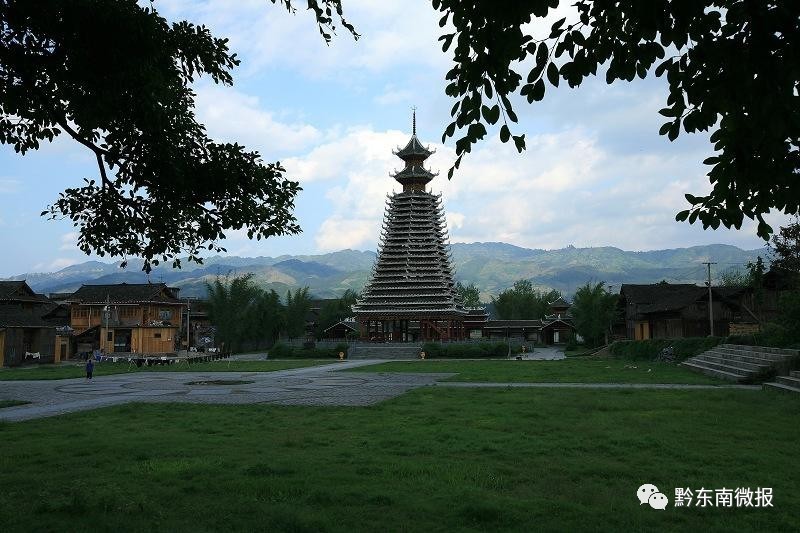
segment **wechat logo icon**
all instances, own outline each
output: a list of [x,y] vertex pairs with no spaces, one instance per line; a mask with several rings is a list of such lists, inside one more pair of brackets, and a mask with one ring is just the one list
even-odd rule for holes
[[637,496],[640,502],[640,505],[649,504],[653,509],[664,510],[668,504],[668,498],[662,493],[658,489],[654,484],[642,484],[637,491]]

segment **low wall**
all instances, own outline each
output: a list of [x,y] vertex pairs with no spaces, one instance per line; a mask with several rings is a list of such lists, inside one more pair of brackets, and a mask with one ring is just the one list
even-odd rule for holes
[[760,332],[761,329],[759,324],[755,323],[729,323],[729,336],[747,335],[751,335]]

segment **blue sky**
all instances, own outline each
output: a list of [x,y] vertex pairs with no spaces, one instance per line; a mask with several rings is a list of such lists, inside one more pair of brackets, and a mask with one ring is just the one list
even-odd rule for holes
[[[442,173],[430,186],[443,195],[452,242],[502,241],[526,247],[613,246],[633,250],[671,248],[721,242],[751,249],[762,245],[751,222],[738,231],[712,230],[673,221],[676,212],[685,208],[684,193],[702,194],[710,189],[701,161],[711,153],[707,135],[683,135],[673,144],[657,134],[662,119],[657,113],[666,99],[666,84],[657,78],[607,86],[602,76],[576,89],[549,89],[544,101],[532,106],[519,100],[516,109],[521,121],[515,132],[526,133],[528,148],[522,155],[499,141],[497,129],[468,156],[452,182],[445,175],[454,158],[453,142],[439,143],[453,102],[443,93],[449,60],[436,41],[441,31],[429,2],[344,0],[345,12],[364,37],[357,42],[341,31],[330,46],[325,46],[309,13],[301,9],[294,16],[264,0],[159,0],[154,5],[170,20],[186,19],[209,26],[216,35],[228,37],[241,60],[233,87],[219,87],[207,80],[197,82],[197,114],[215,140],[238,141],[260,151],[266,161],[280,160],[304,188],[297,200],[296,214],[304,231],[303,235],[250,242],[243,232],[230,232],[226,244],[230,254],[252,256],[327,252],[345,248],[375,249],[386,194],[400,187],[387,175],[401,164],[390,152],[410,136],[410,108],[417,106],[418,136],[437,150],[429,165]],[[23,157],[0,145],[0,246],[8,253],[0,262],[0,275],[52,271],[89,259],[76,248],[76,229],[67,221],[50,221],[38,215],[61,191],[96,173],[91,156],[79,146],[64,138]],[[777,228],[787,217],[775,216],[767,218]],[[534,32],[547,25],[533,25]]]

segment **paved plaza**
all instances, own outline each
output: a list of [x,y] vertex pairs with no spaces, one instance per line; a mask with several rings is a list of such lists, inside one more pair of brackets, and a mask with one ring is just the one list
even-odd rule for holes
[[[176,402],[226,404],[260,404],[338,406],[360,406],[371,405],[423,386],[462,387],[611,388],[684,389],[733,388],[761,388],[749,386],[583,383],[463,383],[442,381],[454,375],[450,373],[398,373],[341,372],[342,370],[384,362],[377,360],[358,360],[271,372],[156,372],[102,375],[87,383],[83,378],[33,381],[0,381],[0,398],[27,401],[32,403],[0,409],[0,421],[19,421],[133,402]],[[544,359],[558,356],[543,353],[538,355]]]
[[[15,421],[37,418],[131,402],[175,402],[233,404],[321,405],[356,406],[370,405],[401,394],[415,388],[431,384],[454,374],[392,373],[359,373],[339,372],[344,369],[374,364],[379,361],[363,360],[272,372],[156,372],[121,374],[98,376],[89,384],[82,378],[58,380],[20,381],[0,381],[0,398],[33,402],[25,405],[0,409],[0,420]],[[214,382],[240,381],[249,383],[227,385],[223,384],[196,384],[203,381]]]

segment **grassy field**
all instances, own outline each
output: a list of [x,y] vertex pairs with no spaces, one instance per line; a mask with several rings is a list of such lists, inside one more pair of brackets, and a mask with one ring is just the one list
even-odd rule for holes
[[[360,408],[138,404],[0,426],[4,452],[0,457],[0,518],[4,531],[256,531],[700,531],[796,531],[800,505],[797,495],[797,451],[800,440],[800,400],[794,396],[751,391],[452,390],[424,388],[376,406]],[[706,488],[771,487],[774,507],[762,509],[674,508],[674,487]],[[665,512],[639,505],[635,492],[642,483],[656,484],[671,500]]]
[[656,362],[633,362],[607,358],[586,357],[551,361],[509,361],[505,360],[483,361],[432,360],[420,361],[395,361],[351,369],[349,371],[374,372],[457,372],[457,376],[452,377],[448,381],[473,382],[526,382],[601,383],[668,383],[691,384],[720,384],[725,382],[693,372],[685,368],[672,364]]
[[[134,372],[211,372],[215,371],[224,372],[253,372],[262,371],[266,372],[334,363],[336,360],[280,360],[258,361],[233,361],[221,360],[188,365],[184,364],[160,365],[139,368],[130,366],[126,363],[102,363],[95,365],[94,373],[95,377],[106,375]],[[83,365],[61,364],[19,368],[0,368],[0,381],[21,380],[46,380],[85,377],[85,369]]]

